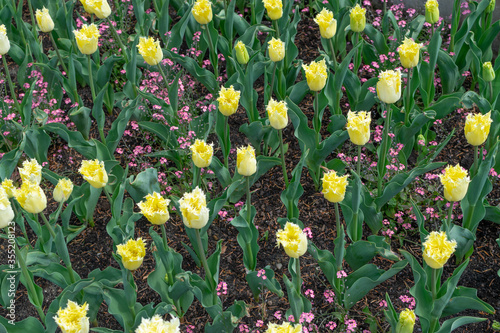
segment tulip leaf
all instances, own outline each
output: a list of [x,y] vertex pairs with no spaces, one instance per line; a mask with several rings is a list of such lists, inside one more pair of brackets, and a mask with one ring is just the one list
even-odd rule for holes
[[43,126],[42,129],[56,134],[68,143],[68,147],[73,148],[81,154],[87,159],[95,159],[96,155],[96,149],[93,143],[85,140],[80,132],[75,131],[71,131],[64,125],[60,123],[50,123]]
[[247,221],[247,207],[239,211],[239,215],[234,218],[231,223],[238,231],[237,241],[241,248],[243,252],[243,260],[245,267],[248,271],[255,271],[257,264],[257,255],[260,248],[258,244],[258,239],[259,233],[255,226],[254,221],[256,210],[254,206],[251,206],[251,214],[250,221]]
[[131,117],[133,113],[137,107],[139,97],[131,102],[129,102],[125,108],[119,113],[115,121],[113,122],[106,138],[106,144],[110,152],[114,153],[121,139]]
[[478,323],[487,320],[487,318],[482,318],[466,316],[460,316],[462,317],[458,317],[446,320],[442,325],[441,328],[435,333],[449,333],[461,326],[473,323]]
[[220,311],[218,315],[214,319],[212,323],[208,323],[205,327],[205,332],[209,333],[230,332],[234,331],[234,328],[236,328],[243,317],[248,315],[246,304],[242,301],[235,301],[232,306],[225,311],[224,312]]
[[459,104],[464,93],[457,92],[455,93],[441,96],[435,103],[425,108],[424,111],[428,111],[432,110],[436,112],[436,119],[442,119],[450,113],[458,108],[460,104]]
[[27,332],[34,333],[45,333],[45,329],[40,321],[33,317],[29,317],[21,321],[10,321],[4,317],[0,316],[0,333],[23,333]]
[[377,50],[377,51],[380,55],[384,55],[388,53],[389,51],[389,47],[388,47],[386,42],[386,38],[380,31],[376,29],[370,24],[366,24],[365,28],[363,32],[372,40]]
[[441,79],[442,89],[442,94],[450,94],[454,92],[457,85],[460,81],[461,77],[457,66],[453,60],[448,53],[440,49],[438,53],[437,63],[439,70],[439,74]]
[[278,281],[276,280],[274,271],[273,271],[268,264],[263,270],[266,272],[263,275],[259,276],[259,272],[255,271],[251,271],[246,275],[246,279],[252,292],[255,299],[258,299],[260,293],[264,291],[264,287],[265,288],[274,293],[279,297],[283,297],[284,294]]
[[457,225],[452,224],[451,229],[447,232],[449,239],[455,240],[457,242],[457,246],[454,254],[455,254],[457,263],[462,262],[463,258],[468,258],[472,253],[472,249],[476,236],[469,230],[461,227]]
[[130,176],[126,189],[135,202],[141,202],[147,194],[151,194],[154,192],[160,193],[161,191],[158,181],[158,176],[156,168],[149,168],[139,173],[137,176]]
[[358,269],[366,264],[371,260],[378,254],[384,258],[394,261],[400,261],[399,257],[390,249],[390,245],[385,242],[385,237],[383,236],[372,235],[368,237],[368,241],[363,241],[361,240],[351,244],[346,251],[345,260],[354,271]]
[[27,140],[23,139],[17,148],[15,148],[11,151],[5,154],[0,161],[0,178],[2,181],[10,177],[17,166],[19,160],[23,153],[23,150],[25,146],[26,141]]
[[461,286],[456,288],[453,293],[452,297],[444,309],[441,317],[446,317],[468,309],[471,309],[486,312],[491,314],[495,312],[494,308],[492,306],[481,300],[477,296],[477,289],[471,288]]
[[299,218],[298,202],[300,198],[304,192],[302,185],[300,183],[301,176],[305,161],[310,150],[308,150],[302,154],[299,162],[294,169],[292,173],[292,178],[288,186],[280,195],[281,200],[284,204],[287,210],[287,216],[289,219],[294,218]]

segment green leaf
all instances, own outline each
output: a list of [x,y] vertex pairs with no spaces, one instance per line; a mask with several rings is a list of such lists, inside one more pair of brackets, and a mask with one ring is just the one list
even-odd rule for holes
[[42,129],[54,133],[58,135],[67,142],[69,147],[74,149],[80,153],[87,159],[96,159],[96,150],[94,145],[84,139],[81,133],[75,131],[71,131],[64,125],[60,123],[50,123],[43,126]]
[[154,168],[149,168],[144,171],[140,172],[136,177],[130,176],[126,187],[127,191],[136,203],[142,201],[147,194],[151,194],[154,192],[160,193],[161,190],[159,186],[157,170]]
[[0,316],[0,333],[24,333],[28,332],[33,333],[45,333],[45,330],[41,322],[33,317],[30,317],[21,321],[13,321],[13,324],[10,324],[8,319]]
[[117,148],[118,144],[122,137],[126,127],[133,113],[137,106],[138,99],[127,103],[126,107],[119,113],[115,121],[113,122],[106,138],[106,144],[110,152],[114,152]]
[[287,216],[289,219],[294,218],[299,218],[298,202],[300,198],[304,192],[303,188],[300,182],[303,166],[309,152],[308,149],[305,153],[301,154],[301,158],[299,162],[294,169],[292,173],[292,178],[287,188],[282,192],[280,196],[281,200],[284,204],[287,210]]
[[345,257],[346,261],[353,270],[357,270],[366,264],[371,260],[378,254],[387,259],[394,261],[400,261],[399,257],[393,252],[391,250],[390,245],[385,242],[385,237],[383,236],[372,235],[368,237],[368,241],[358,241],[352,244],[347,248]]
[[11,151],[5,154],[1,160],[0,158],[0,179],[4,180],[10,177],[15,169],[21,156],[22,156],[26,140],[22,140],[19,146]]
[[465,310],[470,309],[486,312],[492,314],[496,311],[492,306],[481,300],[477,296],[477,289],[471,288],[461,286],[456,288],[449,302],[446,306],[442,313],[442,317],[446,317],[460,312]]
[[453,331],[459,327],[465,325],[473,323],[483,322],[484,321],[488,319],[486,318],[481,318],[466,316],[460,316],[462,317],[458,317],[446,320],[441,327],[436,333],[448,333]]

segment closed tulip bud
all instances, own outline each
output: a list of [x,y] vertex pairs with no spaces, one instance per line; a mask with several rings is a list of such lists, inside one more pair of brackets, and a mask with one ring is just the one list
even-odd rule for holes
[[399,315],[399,320],[396,329],[396,333],[411,333],[413,332],[416,318],[414,311],[409,309],[404,309]]
[[121,256],[123,266],[127,269],[131,271],[138,269],[141,265],[145,256],[146,252],[145,248],[145,244],[141,237],[136,240],[130,239],[125,244],[121,244],[117,245],[117,254]]
[[10,49],[10,42],[8,38],[5,26],[4,24],[0,25],[0,55],[2,55],[7,54]]
[[294,326],[287,322],[284,322],[280,325],[274,323],[270,323],[268,324],[268,328],[265,333],[301,333],[302,331],[302,325],[298,324],[299,325]]
[[160,46],[160,40],[155,41],[153,37],[146,38],[141,36],[139,43],[137,47],[141,56],[142,56],[145,62],[152,66],[158,65],[163,58],[163,54],[162,50]]
[[492,66],[491,62],[487,62],[483,63],[483,72],[482,70],[483,75],[483,79],[487,82],[493,81],[495,78],[495,72]]
[[36,214],[42,212],[46,208],[47,204],[47,199],[45,194],[39,185],[30,181],[26,181],[22,183],[20,188],[16,190],[14,195],[16,199],[19,203],[23,209],[30,213]]
[[327,76],[328,78],[326,64],[324,59],[318,62],[313,61],[310,65],[302,65],[303,68],[306,74],[306,78],[308,86],[311,91],[320,91],[326,84]]
[[371,114],[365,111],[355,112],[349,111],[347,119],[347,128],[350,139],[354,144],[359,145],[365,145],[369,141],[370,137],[370,130]]
[[84,24],[80,30],[74,30],[74,32],[78,48],[82,54],[89,55],[93,54],[98,48],[98,39],[100,36],[97,26],[93,24],[87,25]]
[[418,65],[419,59],[419,52],[421,47],[422,49],[422,44],[418,44],[409,38],[405,38],[403,43],[398,49],[399,54],[401,63],[404,68],[412,68]]
[[337,203],[343,201],[345,196],[346,188],[348,183],[347,181],[348,175],[341,176],[337,176],[337,173],[333,170],[325,173],[322,179],[322,193],[327,200],[333,203]]
[[51,32],[54,28],[54,23],[47,8],[43,7],[43,9],[42,10],[38,9],[36,11],[36,20],[39,27],[42,32]]
[[56,202],[64,202],[68,200],[73,190],[73,184],[71,180],[65,178],[63,179],[59,179],[59,180],[55,188],[53,193],[53,197]]
[[11,179],[5,179],[1,184],[1,186],[5,191],[9,199],[13,197],[14,197],[15,189],[13,182]]
[[277,20],[281,18],[283,14],[283,11],[282,6],[283,8],[282,0],[263,0],[264,5],[267,11],[269,18],[273,21]]
[[153,224],[158,225],[164,224],[170,218],[168,207],[170,200],[163,198],[158,192],[153,192],[153,194],[149,194],[145,196],[145,201],[142,201],[137,204],[140,209],[142,214]]
[[196,21],[200,24],[205,25],[212,21],[213,16],[212,11],[212,6],[210,1],[208,0],[199,0],[197,1],[196,1],[192,9],[192,14]]
[[466,118],[464,130],[465,132],[465,136],[469,144],[474,146],[478,146],[484,143],[488,137],[490,131],[490,127],[492,122],[491,115],[491,111],[486,114],[475,114],[469,113]]
[[81,306],[74,302],[70,300],[68,300],[66,308],[62,309],[61,307],[57,312],[57,315],[53,317],[54,320],[57,324],[63,333],[89,333],[89,317],[87,317],[88,305],[89,304],[85,303]]
[[242,41],[238,41],[238,42],[235,47],[236,58],[237,58],[238,63],[244,65],[248,63],[249,59],[249,55],[247,49],[245,45]]
[[320,33],[323,38],[328,39],[332,38],[335,36],[337,28],[337,22],[333,17],[333,13],[325,8],[323,8],[321,12],[316,16],[314,20],[318,25],[320,29]]
[[250,144],[246,147],[241,147],[237,149],[237,171],[240,175],[245,176],[249,176],[253,175],[256,171],[257,166],[254,148]]
[[152,318],[148,319],[143,317],[140,324],[135,331],[135,333],[180,333],[180,322],[177,317],[173,317],[170,321],[164,321],[160,315],[156,314]]
[[108,181],[108,177],[107,173],[105,169],[104,162],[96,159],[94,160],[83,160],[80,169],[79,167],[79,172],[88,183],[95,188],[100,188],[105,187]]
[[439,232],[433,231],[426,237],[426,241],[423,243],[424,249],[423,254],[423,258],[427,265],[434,269],[439,269],[443,267],[454,252],[457,246],[457,242],[455,240],[449,241],[445,232],[443,231]]
[[19,168],[19,172],[22,182],[29,182],[33,183],[40,184],[42,177],[42,166],[38,163],[36,159],[33,159],[29,160],[25,160],[23,163],[23,167]]
[[425,16],[426,22],[431,23],[429,24],[434,24],[438,22],[440,13],[439,12],[439,6],[437,1],[435,0],[428,0],[425,5]]
[[376,85],[376,89],[378,97],[381,101],[385,103],[390,104],[394,103],[400,99],[401,95],[401,74],[400,70],[395,71],[389,70],[380,73],[378,81]]
[[15,216],[10,202],[7,194],[4,188],[0,186],[0,229],[7,227],[10,222],[12,222]]
[[189,147],[192,153],[192,159],[194,164],[199,168],[206,168],[211,164],[213,155],[213,144],[208,144],[202,140],[196,139],[194,144]]
[[231,84],[230,88],[221,87],[217,100],[219,104],[219,110],[223,115],[228,116],[234,114],[237,110],[240,97],[240,91],[236,91]]
[[268,42],[270,59],[274,62],[276,62],[280,61],[284,58],[285,54],[285,43],[279,39],[275,39],[273,36],[272,39]]
[[200,229],[204,227],[208,222],[210,210],[207,206],[206,201],[206,197],[202,190],[198,186],[191,192],[185,193],[179,201],[180,210],[182,214],[183,222],[187,227],[195,229]]
[[490,2],[488,6],[485,10],[485,12],[489,14],[489,13],[493,12],[495,8],[496,0],[490,0]]
[[278,246],[283,246],[285,253],[289,256],[293,258],[298,258],[304,254],[307,250],[307,246],[308,242],[306,234],[301,230],[299,226],[291,222],[287,222],[284,229],[280,229],[277,233],[277,242]]
[[90,13],[94,14],[100,19],[104,19],[108,17],[111,13],[111,9],[107,1],[108,0],[87,0],[87,3],[91,3],[90,4],[92,8]]
[[445,169],[444,174],[440,175],[440,179],[442,184],[444,188],[444,195],[446,200],[454,202],[457,201],[461,201],[465,196],[467,192],[470,181],[467,170],[463,169],[458,163],[455,167],[448,165]]
[[266,108],[271,126],[278,130],[282,129],[286,127],[288,123],[288,118],[286,102],[282,101],[278,102],[271,98]]
[[358,3],[354,8],[351,9],[350,14],[350,27],[352,31],[357,32],[361,32],[365,29],[366,23],[366,9],[361,7],[360,7]]

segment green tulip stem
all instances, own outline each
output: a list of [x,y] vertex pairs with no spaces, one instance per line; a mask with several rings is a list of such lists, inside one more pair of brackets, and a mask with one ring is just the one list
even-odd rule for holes
[[161,66],[161,62],[157,65],[159,69],[159,71],[164,81],[164,86],[168,88],[169,84],[168,85],[168,81],[164,72]]
[[361,153],[362,147],[363,146],[359,145],[357,147],[358,152],[357,165],[357,172],[358,176],[361,176],[360,172],[361,162]]
[[275,30],[276,34],[276,39],[279,39],[280,38],[280,34],[278,22],[279,21],[275,20],[273,22],[273,26]]
[[118,42],[122,54],[124,58],[126,63],[128,63],[128,57],[126,53],[126,48],[121,39],[118,33],[113,25],[111,21],[108,16],[107,20],[108,24],[110,27],[115,38]]
[[[433,305],[436,299],[437,293],[437,276],[438,270],[436,269],[432,269],[431,282],[432,301]],[[438,321],[438,317],[434,316],[433,315],[430,326],[430,331],[428,332],[432,333],[435,331],[435,327]]]
[[451,227],[451,220],[453,209],[453,202],[450,201],[449,203],[450,205],[448,209],[447,216],[446,224],[445,227],[445,231],[448,232],[450,231]]
[[432,39],[433,36],[435,31],[435,27],[433,23],[432,25],[431,23],[432,31],[430,39]]
[[493,98],[493,92],[492,81],[490,81],[488,82],[490,93],[490,102],[492,105],[494,101]]
[[285,154],[283,140],[283,131],[281,128],[279,131],[278,129],[280,141],[281,158],[283,173],[285,184],[285,188],[287,188],[289,184],[285,161]]
[[336,71],[337,69],[338,63],[337,65],[336,57],[334,49],[333,40],[332,42],[333,37],[328,39],[329,45],[331,56],[331,58],[333,62],[334,66],[334,70]]
[[215,78],[218,83],[219,72],[218,74],[218,62],[217,55],[215,51],[214,46],[210,32],[208,24],[205,25],[205,31],[206,29],[209,44],[209,48],[210,52],[212,55],[212,60],[214,63],[212,64],[214,69]]
[[300,261],[300,257],[298,258],[294,258],[295,262],[296,278],[296,289],[298,294],[301,295],[301,289],[302,283],[301,274]]
[[42,212],[38,214],[43,217],[42,218],[42,219],[46,225],[48,229],[50,234],[53,238],[54,240],[56,239],[56,235],[50,223],[47,219],[43,213],[44,212]]
[[410,110],[411,96],[411,80],[413,69],[414,68],[410,68],[408,69],[407,86],[407,102],[405,110],[405,126],[407,126],[407,127],[411,124],[409,123],[411,108]]
[[200,181],[200,177],[201,169],[195,165],[194,166],[194,161],[193,163],[193,178],[192,187],[193,191],[197,186],[199,186]]
[[477,174],[478,170],[479,158],[478,159],[479,151],[479,146],[474,146],[474,159],[472,171],[472,176],[475,176]]
[[214,305],[216,302],[216,298],[217,296],[215,283],[208,264],[202,242],[199,229],[195,229],[195,231],[200,258],[205,271],[206,279],[208,278],[213,296],[214,301]]
[[224,164],[225,168],[229,170],[228,163],[229,153],[227,152],[230,145],[229,139],[230,141],[229,134],[229,126],[228,122],[229,116],[224,116],[225,119],[223,120],[225,121],[224,126],[224,148],[223,152],[224,158]]
[[246,176],[246,188],[247,192],[246,203],[247,221],[247,223],[250,225],[252,223],[251,218],[251,201],[250,182],[250,177]]
[[389,128],[391,123],[392,113],[392,109],[389,104],[386,104],[387,108],[387,112],[383,132],[383,142],[382,140],[383,148],[379,159],[379,163],[383,163],[382,172],[378,176],[378,194],[379,198],[382,194],[383,190],[382,182],[386,172],[386,162],[389,142]]
[[41,40],[38,40],[37,36],[36,25],[36,21],[33,13],[33,9],[31,3],[31,1],[27,1],[30,15],[31,20],[32,32],[35,39],[36,40],[41,44]]
[[341,228],[341,224],[340,215],[339,206],[338,202],[335,202],[334,204],[335,208],[336,224],[336,236],[339,237],[340,235]]
[[11,94],[11,97],[14,101],[15,106],[22,118],[24,118],[24,116],[22,112],[22,110],[18,102],[17,97],[15,93],[14,86],[11,78],[6,59],[6,55],[2,55],[3,64],[5,69],[6,73],[5,72],[8,81]]
[[88,66],[89,78],[91,90],[92,98],[94,104],[96,98],[94,86],[92,68],[92,64],[91,55],[87,55],[88,59]]
[[52,30],[49,34],[50,38],[56,52],[56,54],[62,67],[66,74],[67,76],[69,72],[67,68],[60,53],[56,43],[53,37]]
[[272,73],[272,77],[270,87],[271,87],[270,96],[269,94],[269,99],[271,99],[273,95],[274,87],[274,83],[276,74],[277,66],[277,62],[274,62]]
[[168,244],[167,240],[165,224],[161,224],[162,236],[163,242],[166,250],[167,248],[168,250]]
[[321,119],[319,119],[319,92],[317,91],[315,92],[314,109],[315,107],[314,113],[313,126],[316,133],[316,148],[319,148],[320,142]]
[[106,186],[103,188],[106,196],[109,202],[111,208],[111,212],[114,217],[113,205],[113,202],[112,197],[109,192]]

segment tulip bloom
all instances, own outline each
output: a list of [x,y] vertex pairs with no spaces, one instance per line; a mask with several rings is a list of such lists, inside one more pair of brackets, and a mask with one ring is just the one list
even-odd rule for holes
[[278,62],[282,60],[284,58],[285,54],[285,43],[279,39],[275,39],[273,36],[272,39],[268,42],[270,59],[274,62]]
[[444,187],[444,194],[445,198],[449,201],[461,201],[465,196],[467,192],[470,181],[467,170],[463,169],[458,163],[455,167],[448,165],[445,169],[444,174],[440,175],[440,180]]
[[43,10],[37,9],[35,14],[37,23],[39,27],[42,32],[51,32],[54,28],[54,23],[47,8],[43,7]]
[[240,97],[240,91],[236,91],[231,84],[230,88],[221,87],[217,100],[219,104],[219,110],[223,115],[228,116],[234,114],[237,110]]
[[304,254],[307,250],[307,246],[308,242],[306,234],[301,230],[299,226],[291,222],[287,222],[284,229],[280,229],[277,233],[277,242],[278,246],[283,246],[285,253],[289,256],[293,258],[298,258]]
[[428,266],[434,269],[438,269],[443,267],[444,265],[455,251],[457,244],[456,240],[448,241],[446,233],[443,231],[439,232],[433,231],[426,237],[426,241],[423,243],[424,249],[423,254],[423,258]]
[[308,86],[311,91],[320,91],[326,85],[327,75],[327,69],[326,64],[324,59],[318,62],[313,61],[310,65],[302,65],[303,68],[306,74],[306,78]]
[[164,321],[160,315],[156,314],[151,319],[142,317],[141,323],[134,332],[137,333],[149,333],[153,332],[172,333],[180,333],[180,322],[177,317],[173,317],[170,321]]
[[347,120],[347,128],[350,139],[354,144],[359,145],[365,145],[369,141],[370,137],[370,128],[371,116],[370,112],[361,111],[359,112],[353,112],[349,110]]
[[98,39],[100,36],[98,28],[95,24],[86,25],[84,24],[80,30],[74,30],[73,32],[75,36],[78,48],[82,54],[91,55],[97,50],[98,46]]
[[211,164],[213,155],[213,144],[208,144],[204,141],[196,139],[194,144],[189,147],[192,153],[192,159],[194,164],[199,168],[206,168]]
[[12,222],[15,216],[10,202],[7,194],[4,188],[0,186],[0,229],[7,227],[10,222]]
[[323,38],[328,39],[332,38],[335,36],[337,28],[337,22],[333,17],[333,13],[325,8],[323,8],[321,12],[316,16],[314,20],[318,25],[320,29],[320,33]]
[[405,38],[404,43],[399,46],[398,50],[400,57],[401,64],[405,68],[412,68],[418,65],[419,59],[419,52],[423,45],[415,42],[409,38]]
[[56,202],[64,202],[68,200],[73,190],[73,185],[72,181],[66,178],[61,178],[58,182],[53,192],[53,197]]
[[283,8],[282,0],[263,0],[264,5],[267,11],[269,18],[273,21],[280,19],[282,17],[283,11],[282,6]]
[[483,72],[483,78],[486,82],[490,82],[494,80],[496,75],[491,63],[492,62],[485,62],[482,67],[483,69],[482,74]]
[[288,118],[286,102],[282,101],[278,102],[271,98],[266,108],[271,126],[278,130],[282,129],[286,127],[288,123]]
[[356,6],[350,10],[350,27],[352,31],[357,32],[361,32],[364,30],[366,23],[366,9],[359,6],[359,4],[356,4]]
[[247,64],[249,60],[249,55],[246,46],[242,41],[238,41],[238,42],[235,46],[235,50],[236,56],[238,63],[243,65]]
[[6,29],[4,24],[0,25],[0,55],[2,55],[7,54],[10,49],[10,42],[7,35]]
[[88,305],[89,304],[85,303],[81,306],[74,302],[68,299],[67,307],[63,309],[61,308],[57,311],[57,315],[53,317],[53,318],[63,333],[89,333],[89,317],[87,317]]
[[153,192],[153,194],[149,194],[145,196],[145,201],[142,201],[137,204],[140,209],[142,214],[153,224],[158,225],[164,224],[170,218],[168,207],[170,200],[163,198],[158,192]]
[[39,185],[39,184],[30,181],[26,181],[22,183],[20,188],[16,190],[14,195],[16,199],[19,203],[23,209],[30,213],[36,214],[42,212],[46,208],[47,204],[47,199],[45,194]]
[[414,311],[409,309],[404,309],[399,315],[399,320],[396,329],[396,333],[411,333],[413,332],[416,318]]
[[394,103],[400,99],[401,95],[401,74],[400,70],[395,71],[391,70],[380,72],[379,81],[378,80],[376,87],[378,97],[381,101],[385,103],[390,104]]
[[9,199],[13,197],[14,197],[15,189],[13,182],[11,179],[5,179],[1,184],[1,186],[5,191]]
[[155,41],[153,37],[146,38],[141,36],[139,43],[137,47],[141,56],[144,58],[145,62],[152,66],[158,65],[163,58],[163,52],[160,46],[160,41],[158,40]]
[[100,188],[105,187],[108,181],[108,177],[107,173],[105,169],[104,162],[96,159],[94,160],[83,160],[80,169],[79,167],[79,172],[88,183],[95,188]]
[[468,143],[474,146],[478,146],[484,143],[488,137],[490,131],[490,127],[492,122],[491,115],[491,111],[486,114],[475,114],[469,113],[466,118],[464,130],[466,139],[467,139]]
[[212,20],[213,16],[212,11],[212,6],[210,1],[208,0],[197,0],[192,8],[192,12],[193,16],[198,23],[204,25],[208,24]]
[[256,171],[256,163],[255,152],[254,148],[250,145],[246,147],[241,147],[237,149],[237,170],[240,175],[245,176],[249,176],[253,175]]
[[346,188],[348,183],[347,181],[348,175],[341,176],[337,176],[337,174],[333,169],[327,173],[325,173],[322,179],[322,187],[323,185],[322,193],[329,202],[336,203],[343,201],[345,196]]
[[32,159],[30,160],[25,160],[23,163],[23,167],[18,169],[21,179],[24,183],[28,181],[33,183],[40,184],[42,177],[42,166],[38,163],[36,159]]
[[179,200],[179,204],[183,219],[183,222],[187,227],[195,229],[200,229],[204,227],[208,222],[209,216],[209,209],[206,203],[206,197],[202,190],[198,186],[191,192],[185,193],[181,199]]
[[440,15],[438,2],[435,0],[428,0],[425,4],[425,18],[427,23],[433,24],[437,23],[439,19],[439,15]]
[[146,253],[145,248],[145,244],[141,237],[136,240],[130,239],[125,244],[121,244],[117,245],[117,254],[122,257],[122,263],[125,268],[131,271],[133,271],[140,267],[143,261],[144,257]]
[[284,322],[280,325],[272,323],[268,323],[268,328],[265,333],[301,333],[302,331],[302,325],[298,324],[300,325],[293,326],[289,323],[288,322]]

